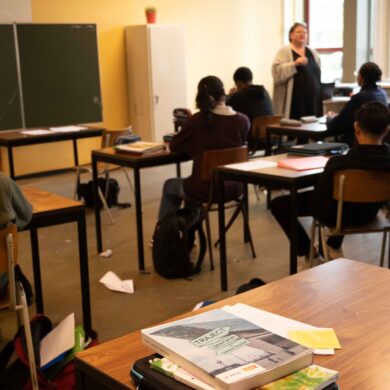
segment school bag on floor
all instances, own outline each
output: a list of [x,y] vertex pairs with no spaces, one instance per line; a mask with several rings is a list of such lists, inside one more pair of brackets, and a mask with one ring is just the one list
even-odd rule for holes
[[[162,276],[168,278],[185,278],[199,272],[206,252],[206,238],[202,228],[202,221],[200,209],[195,210],[183,208],[175,212],[167,214],[162,220],[157,223],[153,238],[153,263],[156,272]],[[193,244],[194,236],[197,232],[199,245],[199,254],[195,266],[191,261],[190,254]]]

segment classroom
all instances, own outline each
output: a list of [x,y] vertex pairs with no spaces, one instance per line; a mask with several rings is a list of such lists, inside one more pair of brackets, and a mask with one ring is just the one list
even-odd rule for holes
[[[57,124],[91,126],[95,132],[77,136],[58,135],[56,142],[15,144],[12,160],[7,145],[7,129],[2,128],[0,110],[0,171],[14,178],[22,189],[32,187],[39,191],[27,190],[28,198],[47,197],[75,208],[71,216],[60,214],[37,222],[32,230],[18,232],[18,262],[33,287],[34,297],[28,308],[31,319],[40,309],[55,325],[74,312],[76,325],[86,325],[96,332],[103,351],[105,343],[118,340],[107,347],[118,348],[118,361],[125,352],[119,351],[121,343],[127,343],[136,349],[140,346],[134,332],[189,312],[198,304],[205,301],[216,302],[216,307],[241,302],[236,290],[256,277],[266,285],[246,293],[244,303],[318,326],[333,328],[332,321],[316,310],[304,309],[310,296],[325,305],[324,293],[335,294],[335,282],[345,283],[339,290],[346,294],[353,289],[354,278],[348,282],[348,265],[357,263],[350,273],[368,294],[375,286],[375,281],[364,280],[364,274],[375,277],[381,294],[369,315],[375,325],[376,311],[388,292],[390,249],[385,249],[384,266],[380,267],[382,233],[349,235],[343,242],[343,257],[354,262],[330,262],[309,269],[309,263],[299,253],[298,231],[293,232],[291,242],[270,209],[268,199],[293,193],[297,197],[302,189],[313,186],[319,176],[286,177],[276,182],[265,175],[236,174],[229,168],[219,170],[221,180],[234,180],[247,184],[249,225],[254,247],[243,241],[243,221],[240,215],[227,233],[220,236],[221,212],[210,213],[212,241],[221,238],[220,245],[212,248],[215,269],[211,270],[207,248],[201,272],[187,278],[167,279],[157,273],[153,265],[153,236],[156,225],[164,183],[177,175],[179,163],[183,179],[191,174],[192,161],[166,158],[155,162],[141,162],[129,159],[109,173],[119,184],[118,205],[97,212],[93,207],[80,207],[75,196],[78,180],[85,183],[93,179],[92,170],[82,170],[77,179],[75,165],[91,167],[92,152],[97,165],[113,163],[111,154],[100,153],[103,131],[124,133],[129,127],[145,141],[162,142],[163,135],[174,132],[173,108],[187,108],[194,114],[197,110],[195,99],[200,79],[210,75],[219,77],[227,93],[236,86],[232,76],[238,67],[249,67],[253,73],[253,84],[262,85],[272,98],[274,91],[273,66],[278,49],[288,44],[289,31],[295,22],[306,23],[309,37],[308,47],[318,50],[321,60],[321,83],[332,86],[339,97],[320,104],[324,115],[329,111],[340,111],[356,86],[359,68],[366,62],[373,62],[381,68],[381,86],[390,102],[390,3],[385,0],[197,0],[112,0],[71,0],[61,1],[39,0],[0,0],[0,23],[7,25],[51,24],[96,26],[97,57],[101,120]],[[160,96],[154,95],[154,104],[163,103],[163,119],[154,118],[155,126],[150,124],[152,112],[140,117],[134,102],[146,96],[146,89],[132,72],[132,68],[149,66],[131,55],[128,35],[134,26],[152,29],[163,36],[166,29],[177,29],[174,46],[160,48],[159,56],[169,55],[179,72],[160,83],[167,89]],[[83,377],[83,388],[135,388],[129,376],[125,373],[103,372],[111,379],[103,385]],[[16,333],[15,312],[0,309],[0,350]],[[111,290],[99,281],[110,270],[124,280],[132,280],[134,292],[130,294]],[[358,388],[342,366],[339,385],[344,389]],[[149,7],[156,8],[156,22],[148,25],[144,10]],[[313,218],[306,215],[298,219],[309,236]],[[94,357],[87,355],[79,367],[82,377],[91,374],[86,367]],[[390,319],[390,313],[387,308],[376,321],[378,328]],[[320,360],[327,368],[338,369],[338,350],[334,361]],[[286,140],[291,134],[275,126],[270,131]],[[379,383],[362,377],[367,389],[375,389]],[[323,139],[316,128],[309,135],[310,141]],[[173,105],[165,104],[164,95],[183,103]],[[295,301],[302,305],[297,318],[293,309]],[[41,288],[36,291],[37,261]],[[226,223],[233,212],[227,210],[222,216]],[[198,238],[193,249],[197,254],[201,245]],[[342,340],[349,341],[340,323]],[[56,125],[49,123],[29,127],[38,128]],[[326,124],[319,122],[321,129],[326,129]],[[297,218],[297,209],[290,213]]]

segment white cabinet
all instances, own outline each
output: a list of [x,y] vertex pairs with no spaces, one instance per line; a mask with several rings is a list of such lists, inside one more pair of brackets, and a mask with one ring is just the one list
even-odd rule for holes
[[187,107],[186,94],[185,42],[184,37],[184,31],[181,26],[159,25],[150,25],[132,26],[126,27],[126,55],[128,82],[130,122],[135,132],[141,136],[144,141],[161,141],[163,135],[173,131],[173,109],[179,107]]

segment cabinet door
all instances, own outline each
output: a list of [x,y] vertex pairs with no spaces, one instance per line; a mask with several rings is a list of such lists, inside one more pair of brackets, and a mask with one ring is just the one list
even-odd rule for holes
[[174,130],[172,113],[174,108],[181,107],[187,107],[186,96],[186,79],[185,56],[185,44],[183,27],[177,26],[161,26],[157,25],[153,26],[149,25],[150,59],[151,61],[150,66],[152,79],[153,109],[153,117],[154,141],[161,141],[163,135]]

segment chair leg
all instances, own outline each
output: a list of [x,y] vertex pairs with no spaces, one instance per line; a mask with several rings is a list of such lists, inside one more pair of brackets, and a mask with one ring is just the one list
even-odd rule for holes
[[101,201],[105,210],[107,213],[110,219],[112,224],[115,224],[112,214],[108,206],[105,198],[99,186],[98,189],[98,194]]
[[28,309],[26,297],[24,292],[22,288],[20,288],[21,303],[21,307],[23,319],[24,329],[25,333],[27,350],[29,363],[32,387],[33,390],[39,390],[35,358],[34,349],[32,338]]
[[[383,267],[384,265],[384,260],[385,252],[387,237],[387,233],[386,230],[383,234],[381,249],[380,262],[380,266]],[[389,259],[390,261],[390,258]]]
[[[240,211],[240,206],[238,205],[234,211],[232,215],[224,229],[225,235],[229,229],[232,225],[238,216]],[[218,240],[214,243],[214,247],[217,247],[219,244],[219,237]]]
[[73,199],[79,200],[78,193],[78,188],[80,181],[80,168],[78,167],[76,167],[75,182],[73,197]]
[[255,183],[253,186],[253,187],[257,201],[261,200],[260,199],[260,197],[258,187]]
[[248,216],[244,201],[242,202],[239,207],[242,213],[245,226],[249,236],[249,242],[251,247],[252,253],[252,258],[256,258],[256,255],[253,243],[251,232],[250,230]]
[[208,210],[205,210],[205,218],[207,239],[207,243],[209,252],[210,264],[211,270],[214,270],[213,251],[212,253],[213,248],[212,247],[211,232],[210,225],[209,214]]
[[329,257],[326,240],[324,229],[320,227],[320,232],[322,247],[324,256],[324,260],[327,262],[329,261]]
[[313,220],[310,232],[310,244],[309,261],[309,265],[311,269],[313,266],[314,254],[315,242],[315,238],[316,228],[318,225],[317,221],[314,218]]
[[128,172],[126,168],[127,167],[122,167],[122,169],[126,177],[129,184],[131,190],[134,196],[135,192],[134,187],[132,183]]

